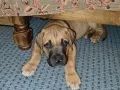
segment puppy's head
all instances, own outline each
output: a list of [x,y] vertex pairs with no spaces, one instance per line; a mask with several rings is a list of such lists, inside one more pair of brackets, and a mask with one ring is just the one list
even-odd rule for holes
[[50,26],[46,28],[43,30],[42,31],[39,36],[41,38],[38,38],[38,40],[40,43],[43,50],[47,55],[48,57],[47,61],[49,65],[55,67],[53,66],[60,65],[64,65],[66,64],[68,60],[67,53],[68,48],[72,45],[75,39],[75,32],[72,30],[62,26],[58,25],[53,25],[51,26]]

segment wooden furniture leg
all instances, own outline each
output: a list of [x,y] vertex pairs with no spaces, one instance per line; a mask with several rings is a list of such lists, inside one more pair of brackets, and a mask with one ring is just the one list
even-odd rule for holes
[[14,29],[13,36],[14,41],[18,46],[20,49],[25,50],[30,48],[31,47],[32,39],[33,38],[32,35],[32,30],[33,29],[29,28],[29,25],[27,21],[27,17],[26,17],[14,16],[16,17],[12,17],[12,21],[14,25]]

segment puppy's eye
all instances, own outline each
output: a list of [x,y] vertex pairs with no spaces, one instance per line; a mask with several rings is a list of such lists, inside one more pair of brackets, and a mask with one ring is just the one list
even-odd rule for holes
[[45,48],[49,49],[53,47],[51,41],[52,40],[48,40],[50,41],[45,44],[44,45]]
[[62,39],[61,42],[62,46],[66,47],[69,43],[69,41],[65,40]]

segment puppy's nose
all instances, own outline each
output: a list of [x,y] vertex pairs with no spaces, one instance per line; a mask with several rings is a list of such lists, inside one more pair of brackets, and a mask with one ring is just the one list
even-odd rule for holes
[[60,54],[56,54],[56,56],[55,54],[53,58],[55,59],[56,63],[61,63],[63,61],[64,57],[64,56]]
[[55,54],[48,58],[50,59],[47,60],[49,65],[53,67],[57,65],[65,65],[67,63],[66,56],[65,58],[64,54],[56,54],[58,53]]

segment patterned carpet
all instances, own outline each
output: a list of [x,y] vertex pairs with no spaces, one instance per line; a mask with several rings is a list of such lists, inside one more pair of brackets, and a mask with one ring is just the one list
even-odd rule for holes
[[[80,39],[76,42],[78,48],[77,49],[77,61],[76,59],[77,65],[77,71],[80,76],[82,84],[81,85],[80,90],[120,90],[120,27],[116,26],[106,26],[109,35],[107,39],[105,41],[95,44],[95,45],[88,40],[82,39],[84,38]],[[13,27],[5,26],[0,26],[0,90],[70,90],[66,85],[64,77],[64,67],[60,66],[59,66],[55,68],[48,66],[46,59],[46,57],[42,56],[42,61],[38,68],[36,72],[33,76],[27,78],[22,75],[21,73],[21,69],[23,65],[27,60],[31,54],[31,49],[26,51],[22,51],[14,44],[12,39]],[[35,18],[31,20],[31,25],[29,25],[33,28],[34,32],[34,36],[36,35],[47,21],[45,21],[38,19]]]

